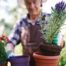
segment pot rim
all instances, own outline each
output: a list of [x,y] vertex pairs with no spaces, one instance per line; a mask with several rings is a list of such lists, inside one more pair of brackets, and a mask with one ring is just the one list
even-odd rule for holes
[[35,52],[34,51],[33,56],[34,58],[45,59],[59,59],[60,57],[60,55],[54,56],[46,56],[39,54],[41,53]]
[[24,56],[13,56],[8,59],[8,61],[15,59],[13,60],[19,59],[23,58],[21,59],[27,58],[31,58],[27,55],[22,55]]

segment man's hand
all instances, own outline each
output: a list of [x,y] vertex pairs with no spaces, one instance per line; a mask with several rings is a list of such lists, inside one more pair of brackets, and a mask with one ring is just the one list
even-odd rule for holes
[[65,45],[64,39],[63,35],[59,35],[58,40],[58,45],[62,47],[62,49]]
[[13,51],[14,47],[13,44],[7,44],[5,47],[6,52],[9,59],[11,56],[14,56],[14,52]]

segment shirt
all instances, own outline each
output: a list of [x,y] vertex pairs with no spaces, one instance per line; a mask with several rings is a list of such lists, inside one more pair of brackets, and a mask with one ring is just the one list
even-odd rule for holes
[[[22,27],[25,27],[31,23],[33,22],[30,22],[30,21],[27,17],[27,16],[23,18],[18,22],[16,23],[13,29],[11,35],[10,33],[9,39],[10,41],[8,42],[14,45],[19,44],[17,43],[21,42],[21,33]],[[48,20],[47,22],[49,16],[51,15],[46,13],[45,14],[41,16],[44,17],[41,19],[43,19],[45,24],[47,24]],[[34,22],[36,24],[40,24],[40,22],[39,17],[36,21],[35,19],[36,22]],[[33,24],[33,25],[34,25],[35,24]]]

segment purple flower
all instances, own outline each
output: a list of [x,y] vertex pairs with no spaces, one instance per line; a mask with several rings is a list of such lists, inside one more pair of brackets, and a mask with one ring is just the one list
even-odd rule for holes
[[57,12],[61,12],[61,11],[65,10],[66,6],[66,5],[64,1],[62,1],[60,2],[55,5],[55,9]]

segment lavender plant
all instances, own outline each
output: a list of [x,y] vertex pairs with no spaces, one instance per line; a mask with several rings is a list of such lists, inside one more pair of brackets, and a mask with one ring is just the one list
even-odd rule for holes
[[60,1],[62,2],[57,3],[54,8],[52,6],[51,8],[52,10],[51,15],[48,21],[48,25],[44,27],[43,28],[44,24],[42,22],[41,27],[42,27],[41,31],[43,35],[43,39],[47,41],[45,42],[49,42],[47,43],[52,44],[54,37],[59,33],[60,29],[60,28],[63,24],[66,18],[66,5],[64,1]]

